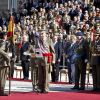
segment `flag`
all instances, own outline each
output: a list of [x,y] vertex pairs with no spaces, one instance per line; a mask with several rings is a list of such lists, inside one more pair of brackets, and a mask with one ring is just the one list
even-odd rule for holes
[[13,37],[14,27],[14,21],[13,16],[10,16],[10,20],[8,25],[8,29],[7,36],[9,37]]

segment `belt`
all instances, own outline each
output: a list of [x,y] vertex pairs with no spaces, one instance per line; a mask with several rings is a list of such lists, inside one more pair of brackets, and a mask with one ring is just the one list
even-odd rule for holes
[[100,54],[92,54],[92,56],[100,56]]
[[47,60],[48,63],[52,62],[52,53],[43,53],[44,58],[45,57],[48,57],[48,62]]

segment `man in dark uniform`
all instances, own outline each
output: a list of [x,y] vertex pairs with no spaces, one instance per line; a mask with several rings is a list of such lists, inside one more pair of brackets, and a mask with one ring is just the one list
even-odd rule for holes
[[[77,39],[77,45],[78,45],[75,51],[77,52],[75,52],[76,54],[75,69],[75,85],[72,89],[84,90],[85,88],[85,81],[86,71],[86,67],[88,56],[88,45],[86,41],[83,37],[83,33],[82,32],[78,32],[76,33]],[[80,83],[80,88],[79,85],[79,81]]]
[[10,59],[5,51],[6,49],[6,38],[7,40],[6,35],[5,33],[0,33],[0,96],[4,96],[8,95],[4,93],[4,90],[7,76],[8,72],[8,67],[4,67],[10,65]]
[[92,70],[93,76],[93,91],[100,91],[100,34],[95,34],[95,39],[92,44],[92,48],[91,61]]

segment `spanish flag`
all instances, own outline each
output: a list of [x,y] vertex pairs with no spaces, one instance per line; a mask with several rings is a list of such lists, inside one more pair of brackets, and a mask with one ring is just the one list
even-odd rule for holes
[[8,25],[8,29],[7,36],[9,37],[13,37],[14,29],[14,21],[13,16],[10,16],[10,20]]

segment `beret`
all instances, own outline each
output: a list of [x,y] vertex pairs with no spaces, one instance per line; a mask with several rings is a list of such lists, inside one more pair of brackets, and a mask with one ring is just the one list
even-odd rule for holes
[[76,36],[82,36],[85,35],[81,32],[78,32],[77,31]]

